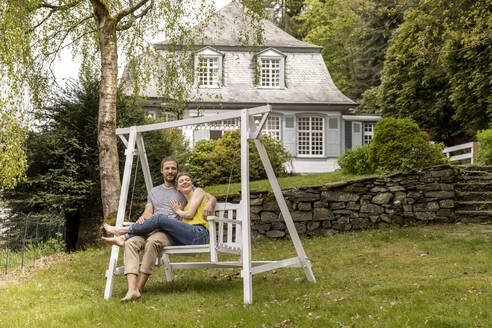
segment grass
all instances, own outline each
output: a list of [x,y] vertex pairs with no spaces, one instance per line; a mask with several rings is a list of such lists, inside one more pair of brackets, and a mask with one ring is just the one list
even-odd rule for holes
[[[339,171],[334,172],[322,173],[317,174],[302,175],[283,177],[278,178],[281,189],[308,186],[318,186],[332,182],[352,180],[364,177],[356,175],[346,174]],[[220,185],[208,186],[204,188],[206,191],[214,195],[225,195],[227,192],[228,184],[224,184]],[[269,182],[266,178],[265,180],[254,181],[250,182],[250,190],[271,190]],[[229,190],[229,194],[239,193],[241,189],[240,183],[231,183]]]
[[[492,246],[492,225],[451,225],[445,226],[398,228],[351,233],[324,238],[303,239],[304,248],[312,262],[317,284],[306,282],[302,269],[281,269],[254,276],[253,283],[254,304],[245,307],[242,302],[242,281],[237,270],[177,270],[175,282],[166,283],[162,267],[156,270],[142,299],[122,305],[118,300],[126,293],[125,277],[117,276],[113,297],[107,301],[102,298],[105,280],[104,274],[109,258],[109,249],[92,249],[63,256],[59,263],[33,273],[27,277],[0,287],[0,327],[268,327],[489,327],[492,320]],[[255,259],[279,259],[294,256],[293,246],[289,240],[264,240],[253,243],[253,255]]]

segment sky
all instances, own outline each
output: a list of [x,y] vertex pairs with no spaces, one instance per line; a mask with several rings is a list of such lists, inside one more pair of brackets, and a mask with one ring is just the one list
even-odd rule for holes
[[[62,85],[66,80],[71,79],[77,79],[80,66],[80,59],[74,58],[73,60],[70,50],[66,50],[61,53],[60,59],[55,62],[53,67],[54,73],[58,83]],[[231,0],[212,0],[215,4],[217,10],[222,8],[231,2]],[[120,68],[120,73],[122,70]]]

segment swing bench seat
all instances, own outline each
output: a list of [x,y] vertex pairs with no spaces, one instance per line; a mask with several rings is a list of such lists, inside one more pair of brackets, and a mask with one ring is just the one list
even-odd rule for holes
[[[210,241],[208,244],[196,245],[166,246],[162,248],[156,262],[156,266],[164,266],[166,277],[168,281],[174,280],[172,269],[203,268],[234,267],[241,267],[242,263],[240,257],[237,261],[219,262],[218,255],[220,253],[237,255],[241,256],[241,228],[242,222],[240,212],[240,204],[224,203],[216,203],[215,215],[207,217],[209,224]],[[210,253],[210,262],[171,262],[168,255],[194,255],[200,253]],[[123,274],[125,267],[119,267],[114,270],[116,275]],[[125,222],[124,225],[131,224]]]

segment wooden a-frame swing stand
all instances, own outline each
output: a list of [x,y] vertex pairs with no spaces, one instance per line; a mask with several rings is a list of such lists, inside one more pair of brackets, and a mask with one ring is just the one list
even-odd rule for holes
[[[244,304],[252,304],[252,275],[280,268],[303,268],[308,281],[315,282],[310,262],[307,258],[286,203],[275,175],[262,140],[261,132],[271,110],[270,105],[219,114],[213,117],[201,117],[161,123],[117,129],[116,133],[126,146],[126,157],[116,222],[116,226],[121,226],[129,223],[124,221],[134,154],[139,156],[148,193],[153,187],[142,135],[143,132],[201,124],[240,118],[241,146],[241,201],[234,219],[229,212],[228,218],[224,218],[222,212],[221,218],[209,217],[211,224],[210,244],[194,246],[177,246],[165,247],[162,260],[168,280],[172,280],[171,266],[175,268],[203,268],[240,267],[243,281]],[[251,261],[251,254],[249,163],[249,148],[248,139],[253,139],[258,151],[266,172],[274,194],[297,254],[294,258],[274,261]],[[121,269],[117,267],[119,252],[119,246],[113,246],[106,276],[107,277],[104,298],[109,299],[112,294],[115,274],[121,273]],[[169,263],[168,254],[177,254],[199,252],[206,252],[211,254],[210,262]],[[239,254],[239,260],[234,262],[220,262],[216,254],[222,252]],[[227,237],[228,241],[223,241],[224,230],[222,223],[231,230],[238,234],[233,242],[235,247],[226,247],[232,240],[231,233]],[[257,129],[253,116],[261,116],[260,123]],[[214,227],[216,219],[220,224],[218,230]],[[235,228],[230,227],[234,224]]]

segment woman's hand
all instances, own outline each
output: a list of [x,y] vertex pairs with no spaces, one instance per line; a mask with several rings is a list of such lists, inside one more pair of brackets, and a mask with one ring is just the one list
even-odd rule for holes
[[178,214],[178,211],[181,211],[182,207],[181,203],[176,200],[177,199],[172,199],[171,201],[170,199],[170,204],[175,213]]

